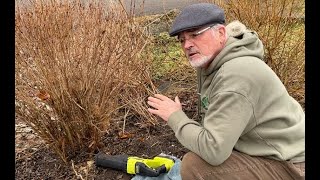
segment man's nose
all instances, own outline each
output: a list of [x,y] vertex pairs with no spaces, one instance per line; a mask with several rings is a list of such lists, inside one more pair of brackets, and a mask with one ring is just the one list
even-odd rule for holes
[[192,42],[192,41],[189,40],[191,39],[185,39],[185,42],[183,44],[183,48],[185,49],[189,49],[194,46]]

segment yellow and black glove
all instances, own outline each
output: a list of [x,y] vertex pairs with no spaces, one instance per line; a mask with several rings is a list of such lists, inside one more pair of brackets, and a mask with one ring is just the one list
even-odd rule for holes
[[95,162],[96,166],[98,166],[120,170],[129,174],[138,174],[144,176],[148,176],[153,177],[158,176],[162,173],[168,172],[173,166],[175,162],[174,163],[174,159],[173,159],[168,156],[161,155],[161,154],[151,159],[147,159],[134,156],[122,155],[113,155],[115,156],[105,154],[100,152],[95,157]]

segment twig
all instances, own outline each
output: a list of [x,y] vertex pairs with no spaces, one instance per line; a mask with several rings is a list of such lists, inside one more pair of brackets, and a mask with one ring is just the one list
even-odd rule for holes
[[154,20],[146,25],[144,26],[146,27],[150,25],[159,20],[161,20],[162,17],[167,16],[168,16],[167,13],[168,15],[171,11],[175,11],[173,10],[171,10],[169,11],[164,14],[163,14],[159,17]]
[[72,164],[72,168],[76,176],[80,178],[81,180],[85,180],[84,179],[80,173],[79,175],[75,169],[73,160],[71,160]]
[[126,112],[124,116],[123,128],[122,129],[122,134],[124,134],[125,126],[126,122],[126,118],[129,112],[128,108],[127,110],[126,108]]

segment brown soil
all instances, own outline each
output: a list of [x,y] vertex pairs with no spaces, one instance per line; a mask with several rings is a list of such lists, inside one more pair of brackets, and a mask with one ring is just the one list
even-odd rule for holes
[[[67,165],[61,162],[61,161],[34,132],[31,128],[25,125],[22,121],[16,120],[16,139],[15,179],[88,179],[121,180],[130,180],[133,176],[120,171],[95,166],[93,156],[86,154],[81,154],[76,157]],[[131,135],[127,138],[120,138],[118,133],[122,131],[122,127],[118,122],[113,122],[113,127],[110,133],[105,135],[103,142],[105,146],[101,151],[107,154],[116,155],[125,154],[147,158],[150,158],[158,154],[163,153],[181,158],[188,150],[183,147],[178,141],[169,126],[159,119],[160,124],[156,126],[142,127],[138,120],[131,119],[126,125],[125,131]],[[196,112],[195,97],[188,94],[184,94],[180,96],[181,102],[185,103],[184,110],[190,118],[194,117]]]

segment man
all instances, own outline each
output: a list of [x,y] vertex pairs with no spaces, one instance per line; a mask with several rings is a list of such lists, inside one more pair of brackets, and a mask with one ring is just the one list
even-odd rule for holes
[[201,117],[201,123],[188,118],[183,111],[178,96],[174,101],[160,94],[148,98],[148,103],[152,108],[147,109],[151,113],[157,115],[167,122],[174,132],[179,142],[191,151],[183,157],[180,171],[183,180],[210,179],[244,179],[249,180],[260,179],[265,180],[286,179],[304,179],[305,143],[305,114],[299,103],[290,96],[281,81],[263,60],[263,45],[254,31],[247,30],[245,26],[239,22],[232,23],[226,27],[224,11],[215,5],[207,3],[189,5],[176,18],[169,33],[172,36],[177,36],[181,43],[183,50],[191,65],[197,69],[199,98],[199,113]]

